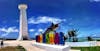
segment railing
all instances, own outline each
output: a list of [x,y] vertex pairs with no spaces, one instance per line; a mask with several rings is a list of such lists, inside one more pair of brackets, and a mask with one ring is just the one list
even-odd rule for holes
[[97,42],[95,41],[89,41],[85,42],[66,42],[66,45],[68,45],[72,47],[86,47],[93,46],[97,46]]

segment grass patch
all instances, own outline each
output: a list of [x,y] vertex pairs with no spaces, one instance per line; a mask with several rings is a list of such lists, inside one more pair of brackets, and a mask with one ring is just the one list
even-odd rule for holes
[[9,47],[0,48],[0,51],[27,51],[21,46],[15,46],[17,47],[7,46]]
[[71,49],[74,49],[84,51],[100,51],[100,46],[96,46],[94,47],[71,47]]

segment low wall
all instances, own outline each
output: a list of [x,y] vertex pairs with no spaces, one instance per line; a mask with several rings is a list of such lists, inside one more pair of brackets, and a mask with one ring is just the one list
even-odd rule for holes
[[35,46],[39,48],[44,49],[47,51],[70,51],[70,47],[67,45],[62,46],[60,45],[53,45],[40,43],[35,42],[37,43],[33,43],[33,46]]
[[65,44],[70,46],[73,47],[86,47],[93,46],[97,46],[97,42],[95,41],[90,41],[86,42],[66,42]]

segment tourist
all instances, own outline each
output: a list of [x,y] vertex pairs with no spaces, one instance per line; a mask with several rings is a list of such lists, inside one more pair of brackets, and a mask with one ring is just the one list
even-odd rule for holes
[[1,42],[1,48],[2,48],[4,44],[3,39]]

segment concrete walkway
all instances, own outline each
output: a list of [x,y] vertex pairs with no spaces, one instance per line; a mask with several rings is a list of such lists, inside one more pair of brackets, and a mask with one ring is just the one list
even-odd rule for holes
[[[41,49],[32,45],[33,42],[36,42],[34,41],[4,41],[4,46],[16,46],[20,45],[24,47],[27,51],[47,51],[43,49]],[[69,50],[72,51],[81,51],[79,50]]]

